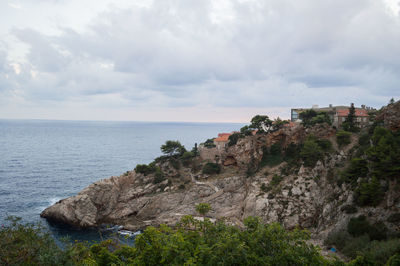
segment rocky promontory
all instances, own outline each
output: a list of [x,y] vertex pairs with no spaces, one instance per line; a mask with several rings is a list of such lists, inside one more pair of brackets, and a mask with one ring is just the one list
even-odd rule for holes
[[[390,218],[400,212],[400,193],[398,179],[380,180],[381,184],[386,190],[379,204],[360,206],[356,205],[354,183],[341,181],[342,172],[346,170],[359,149],[361,133],[353,133],[350,137],[350,143],[342,147],[337,141],[337,130],[326,124],[320,124],[307,128],[299,124],[292,127],[285,127],[268,134],[259,134],[247,136],[239,139],[236,144],[222,149],[200,146],[199,155],[188,162],[165,158],[154,163],[164,173],[161,179],[154,173],[145,174],[134,171],[130,171],[120,176],[101,180],[92,184],[76,195],[60,201],[44,210],[40,215],[47,219],[80,227],[95,227],[105,224],[121,225],[128,230],[138,230],[150,225],[168,224],[173,226],[185,215],[196,215],[195,206],[199,203],[210,203],[212,210],[207,215],[213,219],[226,219],[231,223],[241,226],[243,219],[249,216],[259,216],[266,222],[279,222],[289,229],[297,227],[309,229],[313,234],[324,237],[331,231],[346,225],[350,218],[362,215],[368,216],[373,220],[383,222],[390,230],[400,231],[399,222],[390,222]],[[306,165],[301,159],[281,160],[274,164],[267,163],[273,156],[267,155],[271,147],[278,144],[281,151],[287,151],[291,147],[297,147],[311,137],[317,140],[327,140],[332,144],[329,151],[324,153],[313,165]],[[202,171],[204,165],[211,162],[220,165],[221,173],[207,174]],[[385,123],[392,128],[397,126],[388,117],[393,113],[392,109],[385,109]],[[361,176],[354,182],[362,182]],[[396,108],[400,105],[396,103],[392,108]]]

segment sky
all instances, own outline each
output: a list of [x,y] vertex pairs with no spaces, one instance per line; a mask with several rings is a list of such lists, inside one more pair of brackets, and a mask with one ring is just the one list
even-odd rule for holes
[[0,0],[0,119],[49,119],[72,120],[233,122],[247,123],[255,114],[265,114],[271,117],[290,118],[290,108],[301,107],[336,105],[363,104],[377,108],[387,104],[392,97],[397,101],[400,97],[400,2],[396,0],[222,0],[84,0]]

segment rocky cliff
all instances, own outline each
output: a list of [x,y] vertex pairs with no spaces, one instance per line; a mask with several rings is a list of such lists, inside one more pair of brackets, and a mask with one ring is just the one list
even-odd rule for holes
[[[350,144],[341,149],[336,142],[336,130],[327,125],[319,125],[307,129],[300,125],[291,128],[285,128],[269,134],[250,136],[240,139],[237,144],[222,150],[202,148],[200,158],[194,159],[190,165],[177,167],[167,160],[157,163],[165,175],[165,181],[159,182],[154,174],[145,175],[132,171],[118,177],[113,177],[96,182],[83,190],[77,195],[60,201],[44,210],[41,215],[47,219],[82,227],[94,227],[104,224],[120,225],[129,230],[138,230],[150,225],[166,224],[173,225],[183,216],[188,214],[196,216],[195,205],[202,202],[210,203],[212,210],[207,216],[214,219],[225,218],[229,221],[240,226],[246,216],[258,216],[267,222],[280,222],[288,228],[300,227],[309,229],[314,235],[322,238],[331,231],[345,226],[350,218],[362,214],[385,223],[390,230],[400,231],[400,224],[387,222],[390,216],[400,212],[400,194],[398,181],[393,180],[386,184],[387,190],[381,203],[374,207],[354,207],[354,190],[346,183],[338,184],[338,175],[347,165],[358,144],[359,133],[352,135]],[[318,139],[327,139],[333,144],[332,151],[328,153],[312,167],[306,167],[299,162],[281,162],[274,166],[262,165],[266,148],[278,142],[282,148],[304,142],[311,135]],[[205,175],[199,170],[208,160],[222,164],[222,173],[214,175]]]

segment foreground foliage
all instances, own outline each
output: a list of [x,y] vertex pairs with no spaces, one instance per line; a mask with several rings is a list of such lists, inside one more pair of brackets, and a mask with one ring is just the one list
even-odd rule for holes
[[0,232],[0,256],[2,265],[99,265],[238,265],[325,265],[330,263],[321,256],[318,249],[305,241],[308,237],[308,232],[300,230],[288,231],[278,224],[265,225],[258,218],[250,217],[244,221],[245,227],[244,229],[228,225],[223,222],[212,223],[207,219],[199,221],[190,216],[185,216],[175,228],[163,225],[158,228],[149,227],[135,239],[135,246],[123,245],[114,240],[107,240],[97,244],[74,243],[68,246],[63,250],[57,247],[53,239],[40,228],[28,225],[22,225],[15,221],[9,226],[2,228]]
[[[96,244],[82,243],[68,244],[64,249],[60,249],[49,234],[45,233],[42,227],[35,225],[22,225],[13,217],[10,225],[2,227],[0,231],[0,265],[384,265],[399,265],[400,239],[391,239],[384,241],[369,241],[369,235],[361,235],[349,228],[354,237],[348,233],[344,237],[337,236],[330,238],[331,244],[338,244],[342,241],[349,242],[341,248],[344,253],[355,259],[347,264],[336,259],[327,259],[320,255],[319,249],[307,242],[309,235],[307,231],[299,230],[287,231],[278,223],[268,224],[262,223],[259,218],[249,217],[244,220],[244,228],[233,226],[221,221],[212,224],[206,217],[203,222],[190,216],[186,216],[173,228],[163,225],[157,228],[149,227],[141,234],[136,237],[134,246],[123,245],[120,241],[110,239]],[[366,223],[361,218],[356,223]],[[197,205],[203,207],[207,205]]]
[[66,264],[67,260],[65,254],[55,243],[49,234],[44,231],[42,227],[35,225],[27,224],[29,225],[23,225],[19,222],[20,218],[14,217],[9,217],[7,226],[2,225],[0,232],[0,265],[61,265]]

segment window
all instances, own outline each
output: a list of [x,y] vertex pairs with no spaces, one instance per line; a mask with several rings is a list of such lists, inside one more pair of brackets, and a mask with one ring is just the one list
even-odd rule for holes
[[297,111],[293,110],[292,111],[292,120],[297,120],[299,116],[298,115]]
[[345,122],[346,118],[344,117],[342,117],[342,122]]
[[361,122],[361,117],[357,117],[357,122]]
[[363,119],[364,122],[367,122],[367,118],[365,116]]

